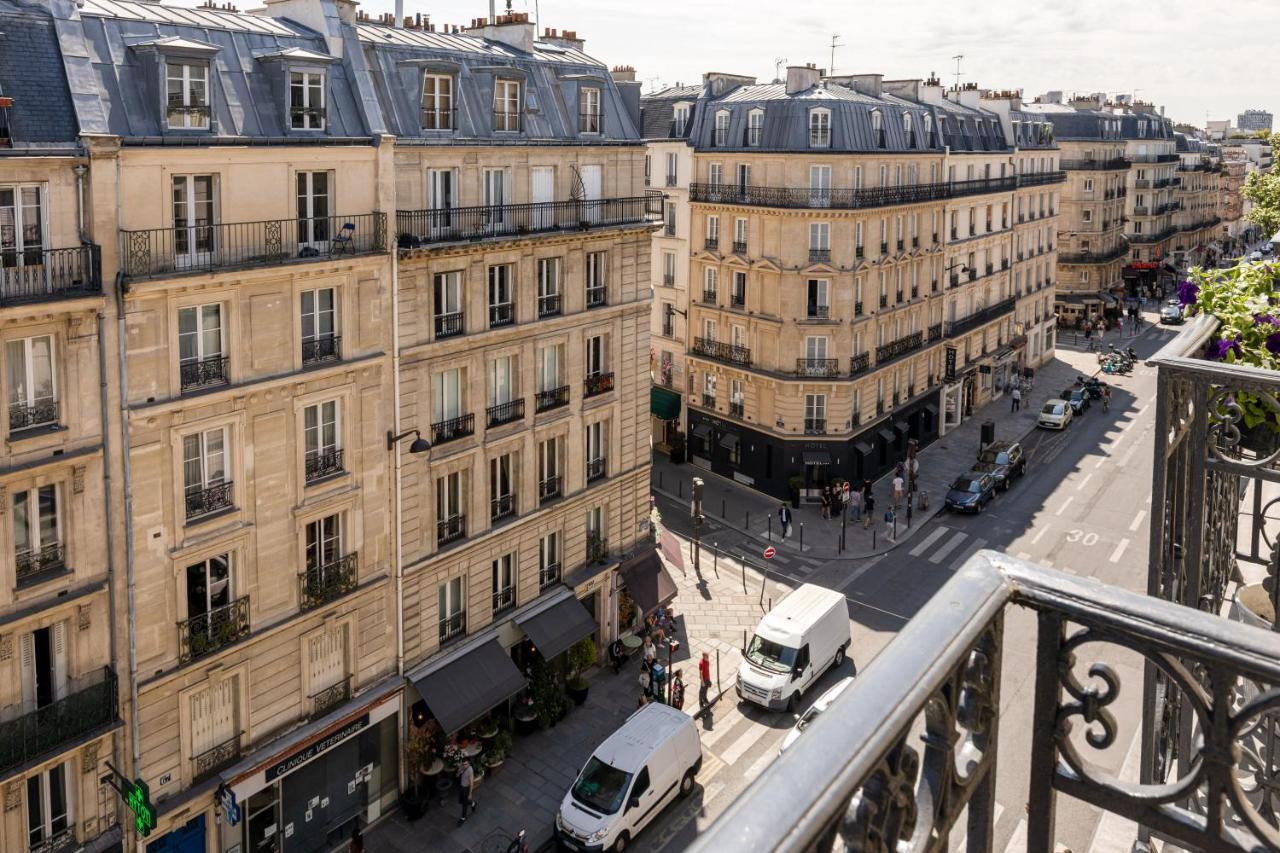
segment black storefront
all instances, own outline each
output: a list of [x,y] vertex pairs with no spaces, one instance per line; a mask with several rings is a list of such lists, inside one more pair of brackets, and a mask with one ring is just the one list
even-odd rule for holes
[[802,478],[806,490],[812,491],[837,478],[855,481],[876,478],[893,469],[896,463],[905,459],[909,441],[915,439],[922,448],[937,438],[940,424],[938,394],[935,390],[859,428],[849,439],[828,440],[814,435],[784,439],[724,418],[712,417],[694,408],[688,411],[691,462],[783,500],[790,495],[789,479],[794,476]]

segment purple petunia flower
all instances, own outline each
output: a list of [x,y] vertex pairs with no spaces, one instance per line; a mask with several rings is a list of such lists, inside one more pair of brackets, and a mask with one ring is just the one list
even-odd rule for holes
[[1280,318],[1270,314],[1255,314],[1253,317],[1255,323],[1276,326],[1280,326]]
[[1276,332],[1267,337],[1265,346],[1273,354],[1280,355],[1280,332]]
[[1237,358],[1242,357],[1242,351],[1240,345],[1240,339],[1238,336],[1230,340],[1220,340],[1212,342],[1208,345],[1206,357],[1211,360],[1224,360],[1229,352],[1234,352]]
[[1198,296],[1199,286],[1189,281],[1183,281],[1179,286],[1178,294],[1180,305],[1185,307],[1194,304]]

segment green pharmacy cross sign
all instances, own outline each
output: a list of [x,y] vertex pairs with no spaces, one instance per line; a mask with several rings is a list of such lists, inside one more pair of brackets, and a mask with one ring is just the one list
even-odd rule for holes
[[150,797],[149,786],[140,779],[129,780],[108,762],[107,766],[111,773],[102,780],[118,792],[127,807],[133,813],[135,820],[135,829],[138,835],[145,838],[156,828],[156,811]]

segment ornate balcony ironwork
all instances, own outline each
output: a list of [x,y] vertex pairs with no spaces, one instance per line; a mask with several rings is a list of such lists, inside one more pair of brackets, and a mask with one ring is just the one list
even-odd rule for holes
[[715,409],[716,403],[716,396],[712,393],[708,393],[704,391],[701,395],[701,404],[704,408],[711,409]]
[[967,317],[949,322],[946,328],[946,337],[957,337],[977,328],[1002,316],[1013,312],[1016,304],[1016,297],[1011,297],[975,311]]
[[301,609],[305,611],[319,607],[346,595],[355,590],[358,584],[358,553],[352,553],[331,562],[307,567],[299,576]]
[[6,775],[16,767],[32,763],[61,751],[68,745],[118,720],[118,677],[110,667],[103,667],[90,673],[86,678],[72,681],[65,697],[0,723],[0,774]]
[[550,390],[540,391],[535,394],[535,406],[538,413],[544,412],[569,404],[570,388],[567,384]]
[[386,251],[386,215],[381,212],[351,216],[318,217],[215,224],[201,221],[172,228],[122,231],[122,270],[129,278],[151,278],[221,269],[272,266],[295,261],[327,261],[337,257],[378,254]]
[[696,336],[692,350],[693,354],[737,365],[750,366],[752,362],[750,348],[734,345]]
[[1125,157],[1116,157],[1104,160],[1090,159],[1063,159],[1059,161],[1060,169],[1067,171],[1114,171],[1125,170],[1129,168],[1131,161]]
[[832,189],[816,190],[810,187],[771,187],[731,184],[690,183],[690,201],[767,207],[855,209],[901,205],[1012,190],[1018,185],[1015,177],[997,178],[900,186],[856,189]]
[[241,757],[241,734],[238,732],[229,739],[192,758],[193,766],[193,782],[197,784],[211,778],[220,770],[232,764]]
[[890,362],[923,348],[925,341],[923,332],[915,332],[902,337],[887,344],[876,347],[876,365],[880,366]]
[[662,217],[662,194],[644,196],[445,208],[397,212],[396,221],[399,248],[406,250],[440,244],[514,238],[547,233],[583,231],[598,228],[655,223]]
[[831,256],[830,249],[821,249],[809,248],[809,263],[828,262],[831,260]]
[[504,495],[499,495],[491,499],[491,522],[495,522],[514,515],[516,511],[516,502],[514,494],[506,494]]
[[213,653],[234,643],[247,636],[250,630],[250,597],[243,596],[228,604],[188,618],[179,622],[179,663],[184,664]]
[[439,619],[438,632],[439,643],[443,645],[461,637],[465,634],[466,618],[465,610]]
[[864,312],[864,305],[862,301],[856,301],[854,304],[854,317],[861,316]]
[[16,433],[24,430],[54,425],[58,424],[59,416],[59,404],[57,400],[49,399],[27,404],[11,404],[9,408],[9,433]]
[[604,284],[586,288],[586,307],[589,309],[601,307],[607,305],[607,288]]
[[22,249],[0,248],[0,306],[94,296],[102,294],[101,278],[100,247],[94,244],[87,244],[79,247],[59,249]]
[[466,515],[460,513],[438,521],[437,526],[437,545],[442,546],[464,538],[466,534]]
[[474,415],[470,413],[432,424],[432,444],[438,445],[472,435],[474,431]]
[[228,509],[234,505],[233,498],[233,481],[224,481],[187,491],[185,495],[185,509],[186,519],[190,521]]
[[1130,244],[1147,244],[1160,242],[1178,233],[1179,229],[1176,227],[1168,227],[1157,233],[1135,233],[1127,234],[1126,237]]
[[317,718],[338,707],[350,699],[351,695],[351,676],[347,675],[336,683],[311,695],[312,707],[311,718]]
[[[985,551],[967,561],[811,726],[812,731],[777,758],[688,848],[693,853],[727,850],[905,849],[916,839],[921,849],[991,849],[994,834],[996,771],[1019,761],[1027,783],[1026,845],[1029,850],[1054,850],[1056,797],[1060,794],[1155,829],[1182,849],[1253,850],[1275,847],[1275,792],[1261,748],[1274,727],[1275,684],[1280,683],[1280,643],[1272,632]],[[1177,771],[1168,779],[1144,774],[1139,782],[1121,783],[1091,759],[1116,743],[1121,675],[1097,657],[1108,646],[1144,657],[1147,673],[1164,673],[1170,690],[1159,700],[1165,708],[1179,694],[1187,728]],[[1030,698],[1030,745],[1028,753],[998,754],[1002,718],[1019,699],[1002,688],[1006,613],[1013,607],[1035,613],[1035,689]],[[1180,554],[1178,564],[1195,570]]]
[[608,554],[608,545],[606,540],[597,532],[588,530],[586,540],[586,558],[588,563],[604,562],[607,558]]
[[514,608],[516,603],[515,587],[509,586],[503,589],[495,591],[492,595],[492,613],[496,615]]
[[459,311],[450,313],[436,314],[434,320],[435,336],[436,340],[453,337],[464,333],[464,312]]
[[729,415],[738,419],[744,419],[744,403],[740,401],[735,402],[731,400],[729,403]]
[[586,477],[588,483],[603,478],[607,472],[607,459],[602,457],[592,459],[588,459],[586,465]]
[[704,288],[702,295],[702,303],[710,305],[715,305],[717,302],[717,291],[713,288]]
[[735,290],[730,292],[730,307],[741,309],[745,307],[745,292]]
[[185,391],[217,385],[225,384],[229,381],[228,372],[229,356],[216,356],[202,359],[183,362],[179,365],[181,390]]
[[27,848],[27,853],[63,853],[77,848],[76,835],[76,824],[74,823],[44,837],[42,841],[32,841]]
[[302,340],[302,360],[304,365],[342,359],[341,344],[342,337],[335,334]]
[[826,320],[829,319],[830,311],[829,305],[808,303],[806,317],[810,319]]
[[834,358],[796,358],[796,375],[807,377],[833,377],[839,374],[839,360]]
[[1126,256],[1129,252],[1129,245],[1121,240],[1119,245],[1107,252],[1096,253],[1091,251],[1083,251],[1071,253],[1059,253],[1057,260],[1062,264],[1101,264],[1110,262]]
[[559,475],[552,475],[539,481],[539,500],[540,504],[550,501],[561,496],[562,492],[562,477]]
[[589,398],[612,391],[614,388],[614,372],[599,372],[601,373],[589,374],[584,381],[584,397]]
[[732,246],[732,251],[734,254],[745,255],[747,252],[747,242],[744,240],[734,240]]
[[514,304],[510,302],[491,304],[489,307],[489,324],[490,328],[496,328],[511,325],[515,322],[515,313]]
[[487,407],[486,413],[487,427],[493,427],[523,419],[525,415],[524,399],[521,398]]
[[344,451],[340,448],[334,448],[323,451],[308,452],[305,457],[305,480],[309,484],[340,473],[344,472]]
[[560,294],[551,294],[538,297],[538,315],[539,319],[560,315],[562,311],[562,302]]
[[544,590],[548,587],[560,581],[562,571],[561,564],[557,561],[540,567],[539,572],[539,591]]
[[36,582],[62,572],[66,569],[65,560],[65,549],[63,543],[55,541],[47,544],[36,550],[18,551],[15,555],[15,579],[19,587]]
[[928,331],[928,340],[930,343],[941,340],[943,336],[943,323],[937,323],[929,326]]
[[804,430],[805,434],[816,435],[826,434],[826,418],[810,418],[806,417],[804,421]]
[[870,353],[868,350],[850,358],[850,375],[857,375],[866,371],[870,365]]
[[1034,173],[1025,173],[1018,176],[1018,187],[1044,185],[1065,182],[1067,176],[1064,170],[1054,171]]

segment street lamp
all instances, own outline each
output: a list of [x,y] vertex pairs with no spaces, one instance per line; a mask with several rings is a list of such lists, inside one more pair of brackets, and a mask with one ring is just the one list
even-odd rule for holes
[[419,430],[415,429],[411,429],[397,435],[388,430],[387,435],[387,444],[388,450],[393,450],[397,443],[411,435],[416,436],[409,448],[409,452],[413,454],[421,454],[431,450],[431,444],[426,440],[422,438]]

